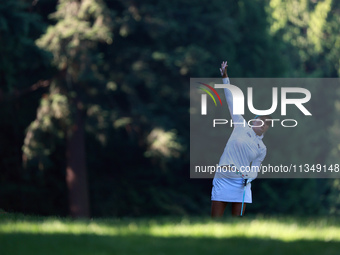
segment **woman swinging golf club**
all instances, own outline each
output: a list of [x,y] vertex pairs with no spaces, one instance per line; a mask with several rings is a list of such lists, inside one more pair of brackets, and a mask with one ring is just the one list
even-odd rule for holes
[[[227,102],[234,126],[233,131],[226,145],[223,153],[220,159],[219,164],[221,170],[216,172],[213,181],[213,185],[211,197],[212,202],[211,217],[222,217],[228,201],[232,204],[232,216],[242,216],[245,211],[245,203],[252,203],[251,183],[257,176],[257,171],[266,155],[266,147],[262,140],[264,133],[269,129],[271,116],[256,116],[251,126],[241,123],[246,123],[242,115],[233,114],[233,99],[231,91],[226,88],[224,90]],[[229,84],[229,79],[227,73],[227,61],[221,63],[220,69],[224,84]]]

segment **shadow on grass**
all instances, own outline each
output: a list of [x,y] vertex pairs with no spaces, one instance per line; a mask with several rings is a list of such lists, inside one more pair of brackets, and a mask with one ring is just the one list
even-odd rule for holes
[[338,255],[340,248],[340,242],[306,241],[299,241],[285,242],[277,240],[250,238],[219,238],[165,237],[156,237],[147,235],[103,236],[88,234],[77,235],[71,234],[33,234],[11,233],[11,234],[0,234],[0,254],[7,255],[19,254],[22,255],[31,254],[37,255],[41,254],[46,255],[71,255],[78,254],[87,255],[136,254],[186,254],[231,254],[264,255],[268,254],[279,255],[294,254],[323,255]]

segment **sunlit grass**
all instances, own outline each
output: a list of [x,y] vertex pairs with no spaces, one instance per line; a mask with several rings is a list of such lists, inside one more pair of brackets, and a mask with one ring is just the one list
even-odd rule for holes
[[226,218],[216,221],[206,218],[175,218],[111,219],[75,220],[67,218],[27,216],[18,214],[0,214],[0,254],[10,255],[14,254],[27,255],[72,255],[76,254],[89,255],[135,254],[142,255],[158,254],[171,255],[229,254],[248,255],[251,248],[251,255],[273,254],[278,255],[294,254],[323,255],[338,255],[340,248],[340,220],[335,218],[306,218],[249,216],[242,218]]
[[256,238],[280,240],[286,242],[300,240],[340,241],[340,220],[323,218],[305,219],[298,219],[286,217],[274,217],[228,218],[216,221],[211,220],[207,218],[192,218],[178,219],[173,218],[153,219],[120,219],[72,220],[72,219],[52,217],[38,217],[4,214],[0,216],[0,234],[18,233],[31,234],[70,234],[77,235],[88,234],[102,236],[139,236],[137,235],[160,237],[223,238]]

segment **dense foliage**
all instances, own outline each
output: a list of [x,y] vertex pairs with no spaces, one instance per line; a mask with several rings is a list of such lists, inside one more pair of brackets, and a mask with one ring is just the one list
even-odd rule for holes
[[[0,173],[0,209],[29,213],[67,215],[72,207],[72,187],[70,174],[75,168],[89,183],[81,188],[85,198],[89,194],[90,211],[93,216],[119,216],[209,214],[211,181],[189,179],[189,77],[217,77],[220,61],[227,59],[230,64],[230,77],[338,77],[340,73],[339,61],[340,41],[340,7],[338,2],[329,0],[319,1],[276,0],[258,1],[250,0],[236,1],[214,0],[135,1],[125,0],[61,0],[56,4],[53,0],[25,1],[10,0],[0,4],[0,102],[1,106]],[[254,183],[255,203],[246,210],[255,213],[283,213],[332,214],[339,213],[339,180],[321,179],[278,179],[274,180],[258,180]],[[298,146],[291,143],[308,133],[274,132],[266,140],[267,148],[280,148],[281,154],[268,154],[268,162],[299,159],[321,163],[334,162],[339,155],[339,91],[322,88],[313,88],[320,101],[311,106],[319,124],[318,132],[304,138]],[[32,87],[37,81],[49,80],[49,86]],[[70,162],[70,156],[77,158],[78,162]]]

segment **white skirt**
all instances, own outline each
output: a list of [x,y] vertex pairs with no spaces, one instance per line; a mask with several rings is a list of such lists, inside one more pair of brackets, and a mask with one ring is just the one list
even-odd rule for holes
[[[241,178],[216,178],[216,175],[213,181],[213,186],[211,195],[211,199],[212,201],[235,202],[241,202],[242,204],[244,188],[243,179]],[[251,183],[249,183],[246,187],[245,195],[244,200],[245,203],[252,203]]]

